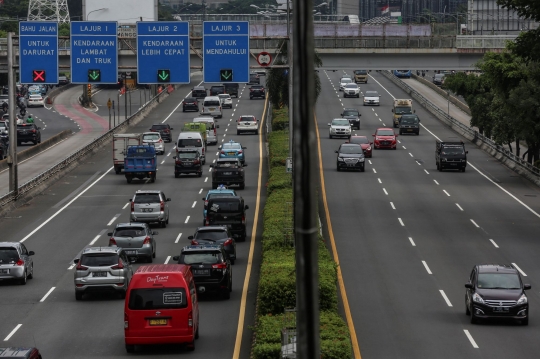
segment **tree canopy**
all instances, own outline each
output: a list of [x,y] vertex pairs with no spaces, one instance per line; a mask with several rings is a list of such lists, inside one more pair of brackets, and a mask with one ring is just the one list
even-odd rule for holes
[[[540,28],[527,31],[520,34],[512,48],[513,52],[520,55],[525,61],[540,61]],[[504,8],[516,11],[519,16],[538,22],[540,22],[540,1],[536,0],[497,0],[497,3]]]

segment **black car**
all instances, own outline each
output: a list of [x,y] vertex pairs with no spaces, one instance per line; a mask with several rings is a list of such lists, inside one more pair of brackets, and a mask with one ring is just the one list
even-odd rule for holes
[[192,89],[192,97],[199,98],[203,98],[207,97],[207,91],[205,87],[201,86],[197,86]]
[[224,83],[225,91],[225,93],[229,94],[232,98],[234,95],[237,99],[238,98],[239,88],[239,84],[237,83]]
[[249,83],[252,84],[260,84],[260,78],[258,74],[254,73],[250,73]]
[[172,158],[175,159],[175,165],[174,172],[175,178],[179,178],[181,174],[189,174],[193,173],[200,177],[202,176],[202,164],[201,157],[200,153],[197,148],[184,147],[186,148],[177,148],[177,155]]
[[445,74],[435,74],[432,79],[433,84],[434,84],[438,86],[442,86],[444,83]]
[[33,142],[35,146],[35,144],[41,143],[41,138],[40,127],[38,127],[33,123],[26,123],[22,124],[17,124],[17,145],[21,145],[24,142]]
[[188,237],[192,245],[213,244],[221,244],[225,250],[228,254],[232,265],[234,265],[236,257],[236,242],[232,234],[229,230],[227,226],[207,226],[203,227],[198,227],[194,235]]
[[420,120],[418,116],[415,114],[405,114],[400,117],[399,122],[399,133],[400,135],[405,134],[414,134],[419,135],[420,124]]
[[7,133],[8,132],[4,132],[0,133],[0,160],[2,160],[6,158],[8,154],[9,148],[9,137]]
[[153,124],[149,131],[154,132],[159,132],[161,136],[162,139],[167,142],[172,142],[172,134],[171,130],[173,130],[173,128],[168,124]]
[[189,110],[198,112],[199,111],[199,107],[198,100],[196,97],[188,97],[184,99],[182,103],[182,108],[183,112],[185,112]]
[[242,164],[238,158],[218,158],[214,164],[209,166],[213,168],[212,173],[212,188],[217,189],[219,185],[239,185],[240,190],[245,188],[245,172],[243,168],[248,164]]
[[531,289],[531,284],[523,284],[517,268],[512,265],[498,265],[490,264],[488,265],[477,265],[473,268],[468,281],[465,285],[466,291],[465,295],[466,315],[470,315],[471,324],[477,323],[479,319],[490,318],[504,318],[520,320],[522,325],[528,325],[529,317],[529,310],[528,299],[524,291]]
[[456,169],[465,172],[466,167],[467,163],[467,157],[468,151],[465,150],[465,144],[461,141],[444,141],[436,140],[436,149],[435,154],[436,164],[437,170],[442,171],[445,169]]
[[208,199],[207,211],[205,221],[205,226],[227,226],[233,235],[234,238],[240,241],[245,241],[247,236],[246,227],[246,210],[249,209],[248,205],[245,205],[242,197],[238,196],[224,196],[222,197],[213,197]]
[[265,88],[261,85],[253,85],[248,89],[250,90],[249,94],[250,96],[250,100],[256,97],[263,98],[263,99],[266,97],[265,92]]
[[341,145],[335,153],[337,153],[337,171],[346,170],[358,170],[364,173],[365,169],[365,161],[364,152],[361,145],[356,144],[346,143]]
[[221,85],[215,85],[210,88],[210,96],[216,96],[220,94],[224,94],[225,92],[225,86]]
[[224,299],[230,299],[230,294],[232,291],[232,269],[229,257],[222,245],[191,245],[183,248],[179,256],[174,256],[173,259],[179,264],[185,264],[190,266],[193,275],[197,293],[215,292],[222,295]]
[[359,118],[361,115],[357,109],[353,108],[344,108],[343,112],[341,114],[342,117],[348,119],[352,129],[360,130],[360,118]]

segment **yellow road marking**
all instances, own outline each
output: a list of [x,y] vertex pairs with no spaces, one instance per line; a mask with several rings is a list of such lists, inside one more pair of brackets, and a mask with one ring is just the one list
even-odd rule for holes
[[347,323],[351,336],[351,340],[354,356],[355,359],[361,359],[360,350],[353,322],[345,287],[343,279],[338,254],[336,246],[331,222],[330,218],[330,214],[327,201],[323,168],[321,149],[320,138],[318,129],[316,116],[314,116],[316,134],[317,138],[319,162],[319,168],[323,201],[328,229],[334,260],[337,265],[337,276],[345,313]]
[[253,256],[255,244],[258,220],[260,203],[260,199],[262,180],[263,152],[262,130],[265,120],[265,116],[268,103],[268,97],[267,95],[259,128],[259,159],[258,182],[255,211],[251,237],[249,254],[242,294],[236,338],[233,355],[233,359],[238,359],[240,354],[244,324],[246,307],[247,295],[253,260]]

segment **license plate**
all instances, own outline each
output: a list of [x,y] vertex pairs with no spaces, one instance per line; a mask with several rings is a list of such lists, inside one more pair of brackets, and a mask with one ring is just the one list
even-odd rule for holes
[[228,152],[227,154],[230,156],[233,156],[237,153],[233,152]]
[[455,163],[450,163],[451,166],[457,166],[457,164]]
[[505,307],[495,307],[494,310],[494,312],[509,312],[509,308]]
[[209,108],[209,111],[215,111],[215,108]]
[[232,172],[223,172],[223,175],[232,175]]
[[93,272],[92,275],[92,277],[107,277],[107,272]]
[[142,212],[153,212],[153,208],[144,208],[143,207]]
[[136,253],[136,250],[127,250],[125,251],[126,255],[136,255],[137,251]]
[[167,319],[150,319],[149,321],[149,325],[152,326],[158,326],[167,325],[168,321]]
[[414,130],[410,129],[407,129],[408,132],[412,132]]
[[194,275],[209,275],[209,270],[207,269],[194,269],[193,272]]
[[9,269],[0,269],[0,273],[3,274],[9,274]]

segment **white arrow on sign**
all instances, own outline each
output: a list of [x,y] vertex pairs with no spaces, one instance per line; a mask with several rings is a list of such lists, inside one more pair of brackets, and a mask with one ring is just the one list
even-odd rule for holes
[[271,55],[267,52],[261,52],[257,57],[257,62],[258,62],[260,66],[269,66],[271,62],[272,59]]

